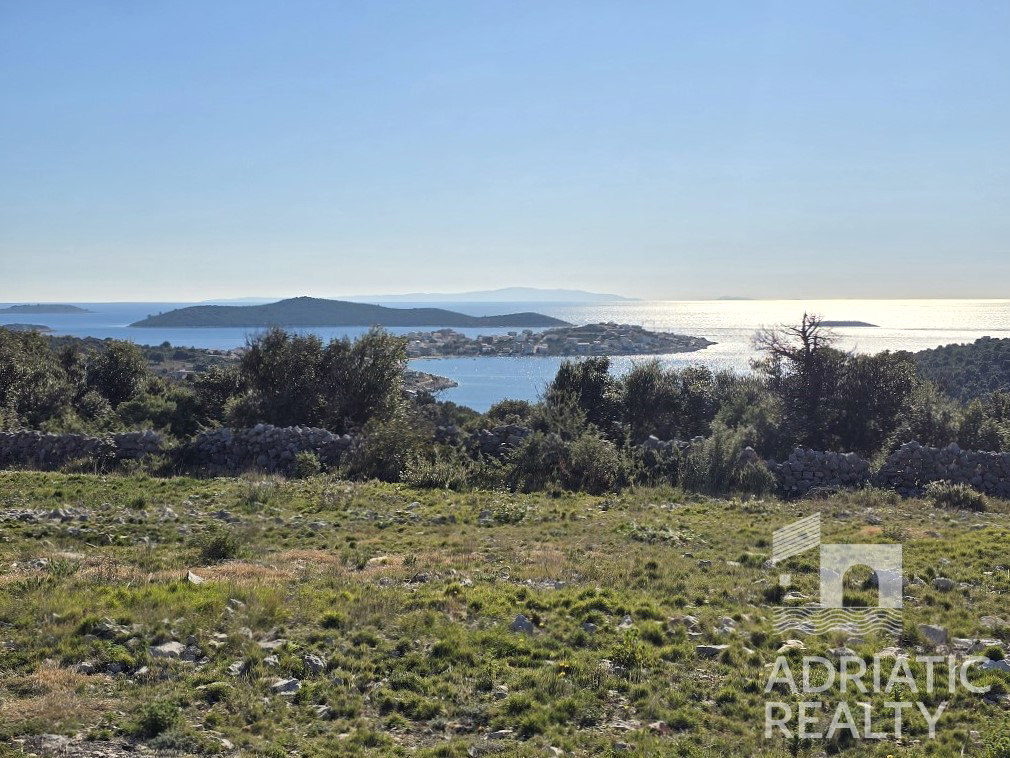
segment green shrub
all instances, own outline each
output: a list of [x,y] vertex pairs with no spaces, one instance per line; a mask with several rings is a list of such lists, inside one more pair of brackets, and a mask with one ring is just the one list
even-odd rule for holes
[[625,466],[620,454],[612,442],[591,434],[584,434],[569,445],[568,453],[568,464],[564,483],[569,489],[596,494],[614,491],[624,483],[626,478]]
[[292,477],[299,479],[305,479],[322,473],[322,465],[318,456],[315,452],[308,450],[295,453],[292,469]]
[[459,491],[469,489],[471,485],[470,478],[472,463],[461,456],[447,457],[436,453],[434,457],[420,456],[411,457],[402,473],[401,478],[403,482],[413,487],[422,488],[448,489]]
[[546,489],[548,485],[557,482],[560,470],[567,465],[568,449],[561,437],[553,433],[548,434],[538,431],[528,436],[523,440],[510,457],[510,469],[507,476],[507,483],[513,489],[525,492],[532,492]]
[[134,720],[129,725],[126,731],[132,736],[142,739],[150,739],[158,736],[172,728],[180,719],[180,713],[178,707],[173,703],[166,701],[154,701],[142,705]]
[[738,469],[740,468],[740,454],[743,447],[741,437],[739,433],[717,426],[709,437],[692,445],[685,456],[681,485],[688,490],[710,494],[721,494],[731,491],[736,483]]
[[345,455],[341,463],[342,473],[349,479],[377,479],[389,482],[399,482],[409,462],[419,456],[422,443],[418,430],[403,416],[398,416],[387,421],[373,421],[366,425],[361,436]]
[[746,494],[762,497],[775,491],[777,484],[775,477],[764,463],[748,463],[736,471],[733,476],[733,490]]
[[926,498],[935,506],[951,509],[981,512],[987,510],[988,501],[985,495],[965,484],[946,481],[935,481],[928,484],[925,491]]
[[201,557],[207,561],[219,561],[237,558],[241,550],[241,544],[239,538],[233,531],[225,529],[217,529],[204,536],[200,543]]

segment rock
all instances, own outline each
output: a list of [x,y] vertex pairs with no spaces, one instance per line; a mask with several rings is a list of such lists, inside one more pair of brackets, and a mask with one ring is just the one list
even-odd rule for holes
[[591,622],[584,622],[581,628],[588,633],[595,634],[597,630],[597,625]]
[[268,640],[260,641],[257,645],[262,649],[268,651],[273,651],[284,647],[289,641],[285,639],[277,639],[273,640]]
[[936,589],[944,592],[953,590],[956,586],[954,581],[945,577],[935,577],[932,582],[932,586]]
[[730,647],[728,644],[708,645],[710,644],[700,644],[696,646],[696,653],[701,657],[711,658],[717,656]]
[[301,684],[299,680],[294,678],[277,678],[270,686],[271,691],[277,694],[292,694],[300,690]]
[[243,660],[237,661],[230,664],[226,670],[228,675],[234,677],[242,675],[248,669],[248,663]]
[[80,674],[89,675],[96,673],[98,670],[98,664],[92,661],[85,661],[77,664],[73,667],[73,670]]
[[941,626],[925,624],[919,624],[917,629],[933,646],[946,644],[948,639],[948,633],[947,629]]
[[980,668],[984,670],[990,670],[1010,673],[1010,661],[1004,659],[1000,660],[987,660],[980,665]]
[[206,580],[191,571],[187,572],[187,581],[195,585],[199,585],[203,584]]
[[618,630],[624,631],[632,628],[633,624],[632,620],[630,616],[626,615],[617,626]]
[[159,645],[151,647],[149,651],[152,658],[181,658],[188,648],[179,641],[170,641]]
[[656,721],[649,724],[648,727],[650,731],[662,735],[666,735],[672,733],[672,728],[663,721]]
[[524,614],[518,614],[510,626],[511,631],[516,632],[520,632],[528,634],[533,634],[534,630],[534,625]]
[[498,740],[511,738],[514,733],[512,729],[502,729],[491,732],[489,732],[486,737],[489,740]]
[[307,670],[315,675],[325,670],[326,666],[326,663],[324,659],[314,654],[307,654],[303,657],[303,661]]
[[794,639],[784,640],[784,642],[776,652],[780,654],[795,650],[803,651],[807,649],[806,645],[802,641]]
[[1010,622],[998,617],[988,615],[980,618],[979,623],[984,627],[991,629],[998,629],[1010,626]]

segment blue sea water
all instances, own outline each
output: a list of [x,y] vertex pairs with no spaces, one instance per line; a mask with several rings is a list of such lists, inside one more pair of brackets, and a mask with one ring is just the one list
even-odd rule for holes
[[[475,315],[485,315],[534,310],[575,323],[610,321],[643,325],[647,328],[705,337],[718,343],[701,351],[659,357],[668,364],[678,366],[701,363],[712,367],[746,371],[755,355],[751,338],[760,327],[797,322],[804,312],[818,313],[827,320],[846,321],[858,320],[876,324],[877,328],[837,328],[838,347],[868,353],[890,350],[919,350],[945,344],[970,342],[982,336],[1010,337],[1010,300],[932,300],[718,301],[631,301],[585,305],[559,303],[423,303],[427,307],[442,307]],[[84,314],[0,314],[0,323],[31,323],[49,325],[57,335],[128,339],[141,344],[157,345],[167,341],[174,345],[210,348],[230,348],[242,345],[258,330],[243,328],[132,328],[129,324],[154,314],[194,303],[72,303],[91,311]],[[548,357],[507,358],[487,357],[412,360],[413,367],[455,379],[460,386],[442,393],[442,397],[483,411],[502,397],[536,400],[562,360]],[[328,338],[360,335],[366,329],[355,327],[322,327],[303,330]],[[613,360],[615,374],[626,371],[638,358],[619,357]],[[503,333],[508,329],[461,329],[469,335]],[[410,328],[391,328],[393,333],[407,333]],[[397,303],[395,307],[411,307],[411,303]]]

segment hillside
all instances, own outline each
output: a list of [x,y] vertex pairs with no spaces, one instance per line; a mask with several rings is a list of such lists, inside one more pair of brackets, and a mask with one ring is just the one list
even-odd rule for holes
[[77,306],[62,304],[19,304],[0,309],[0,313],[25,314],[67,314],[86,313],[91,312],[86,309],[81,308]]
[[[773,663],[786,653],[800,679],[800,654],[837,662],[840,654],[870,658],[885,646],[910,662],[915,692],[926,692],[926,673],[916,654],[946,655],[918,630],[921,623],[954,635],[951,646],[1005,635],[1007,576],[993,564],[1005,560],[1006,505],[985,514],[987,529],[972,529],[976,520],[919,500],[887,502],[872,493],[839,494],[826,501],[714,500],[666,489],[636,491],[608,497],[465,493],[338,481],[329,476],[291,482],[274,478],[202,479],[3,471],[0,480],[7,499],[0,509],[4,662],[0,678],[0,741],[25,746],[0,755],[119,756],[123,755],[534,757],[553,756],[816,756],[828,741],[798,752],[777,730],[764,738],[766,700],[791,696],[764,694]],[[906,576],[905,635],[897,643],[876,634],[820,636],[777,633],[772,617],[783,593],[769,560],[772,530],[822,510],[825,539],[833,543],[903,539]],[[904,737],[849,741],[842,756],[1004,756],[984,748],[1009,728],[1005,671],[985,672],[996,694],[913,695],[949,701],[932,741],[917,708],[905,712]],[[823,712],[832,713],[836,699],[883,731],[894,724],[889,693],[839,693],[836,685]],[[817,562],[808,555],[789,559],[798,598],[819,596]],[[867,569],[848,581],[845,597],[857,605],[876,603]],[[953,570],[962,590],[944,592],[932,580]],[[1004,641],[981,643],[994,658],[1006,654]],[[946,682],[948,665],[940,663],[936,681]],[[906,749],[913,736],[930,749]],[[962,751],[970,732],[979,748]],[[880,668],[885,681],[894,668],[886,660]]]
[[915,358],[922,376],[935,382],[946,393],[952,397],[964,401],[987,395],[995,391],[1010,389],[1010,338],[983,337],[970,344],[952,344],[916,353]]
[[271,327],[367,326],[378,325],[389,327],[518,327],[563,326],[566,322],[542,314],[530,312],[478,317],[438,308],[392,308],[378,305],[304,297],[299,297],[264,305],[244,306],[226,306],[208,305],[187,307],[152,316],[132,324],[133,327]]

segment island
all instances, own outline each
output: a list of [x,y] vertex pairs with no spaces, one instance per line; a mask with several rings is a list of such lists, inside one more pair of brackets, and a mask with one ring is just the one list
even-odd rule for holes
[[50,327],[43,325],[23,323],[0,324],[0,328],[16,332],[32,332],[30,331],[45,333],[53,331]]
[[879,328],[878,325],[862,321],[852,320],[836,320],[832,321],[826,320],[820,322],[822,326],[832,328],[830,327],[843,328]]
[[4,308],[0,308],[0,314],[6,313],[15,314],[74,314],[89,313],[90,311],[77,306],[62,304],[22,304],[18,305],[14,305]]
[[307,297],[298,297],[262,305],[236,306],[204,305],[187,307],[148,317],[130,325],[138,328],[161,327],[318,327],[341,326],[428,327],[453,327],[458,328],[545,327],[569,325],[565,321],[538,313],[528,312],[488,316],[474,316],[438,308],[395,308],[378,305]]
[[531,356],[656,355],[697,351],[716,343],[703,338],[664,332],[653,332],[636,325],[609,323],[598,323],[580,326],[568,326],[537,332],[527,329],[495,335],[482,335],[472,338],[450,328],[446,328],[431,332],[411,332],[406,335],[408,356],[412,358],[463,356]]

